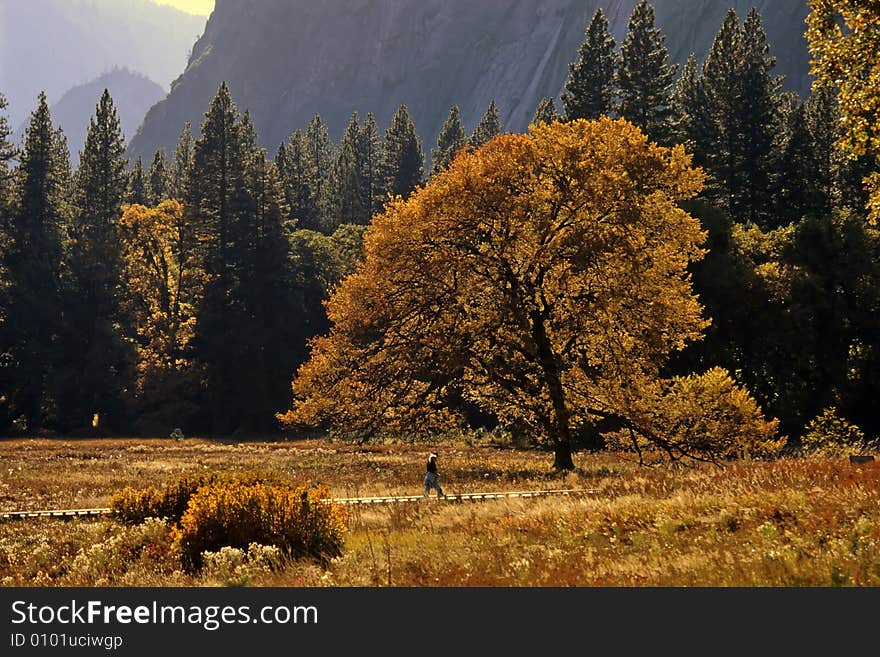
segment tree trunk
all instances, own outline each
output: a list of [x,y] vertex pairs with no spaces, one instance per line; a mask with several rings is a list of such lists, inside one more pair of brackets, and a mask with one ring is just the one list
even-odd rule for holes
[[566,403],[565,394],[559,370],[550,340],[547,334],[543,319],[536,310],[531,315],[532,323],[532,336],[537,346],[539,361],[545,380],[552,406],[552,414],[549,415],[547,424],[554,449],[554,469],[558,471],[573,470],[574,466],[571,451],[570,415]]
[[557,440],[554,444],[554,460],[553,469],[559,471],[569,471],[575,468],[572,457],[571,446],[569,440]]

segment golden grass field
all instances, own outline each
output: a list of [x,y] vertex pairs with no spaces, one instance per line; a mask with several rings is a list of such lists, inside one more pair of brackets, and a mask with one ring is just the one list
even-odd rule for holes
[[421,494],[425,455],[437,449],[442,482],[447,493],[536,490],[558,488],[597,489],[593,495],[453,503],[430,500],[410,505],[351,507],[343,555],[324,567],[312,562],[282,562],[273,556],[232,550],[217,553],[199,575],[185,574],[167,551],[169,526],[156,520],[131,528],[106,519],[0,521],[0,586],[253,586],[404,587],[453,586],[529,587],[880,586],[880,461],[854,466],[845,458],[800,457],[688,467],[671,464],[643,467],[624,454],[576,452],[576,471],[562,475],[552,472],[552,453],[485,443],[355,445],[324,440],[234,442],[190,439],[9,439],[0,441],[0,511],[105,507],[117,489],[157,484],[185,471],[234,471],[267,473],[293,482],[329,484],[333,497]]

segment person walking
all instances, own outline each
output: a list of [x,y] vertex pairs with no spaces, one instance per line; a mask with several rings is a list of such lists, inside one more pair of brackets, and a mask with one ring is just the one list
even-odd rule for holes
[[445,496],[441,487],[439,479],[439,474],[437,468],[437,453],[431,453],[428,458],[426,465],[426,472],[424,484],[424,497],[429,497],[431,489],[436,490],[438,498],[444,498]]

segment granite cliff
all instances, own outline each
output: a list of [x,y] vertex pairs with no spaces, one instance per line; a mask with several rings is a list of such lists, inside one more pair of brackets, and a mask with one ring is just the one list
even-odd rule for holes
[[[227,80],[238,108],[250,110],[261,140],[271,153],[295,128],[304,128],[316,112],[328,123],[332,138],[338,139],[352,112],[373,113],[383,130],[400,103],[407,103],[428,154],[451,105],[459,104],[465,128],[471,130],[494,97],[507,130],[524,130],[542,96],[558,97],[583,38],[585,27],[599,5],[603,6],[618,44],[624,38],[628,18],[636,0],[224,0],[219,0],[201,39],[196,43],[185,71],[172,85],[169,96],[152,108],[130,145],[131,154],[148,157],[160,146],[172,148],[185,121],[190,121],[196,131],[221,80]],[[672,61],[683,62],[692,50],[702,59],[730,6],[743,18],[753,4],[760,10],[780,75],[785,75],[785,87],[804,93],[808,88],[808,53],[803,35],[807,6],[804,0],[654,0],[657,23],[665,32]]]

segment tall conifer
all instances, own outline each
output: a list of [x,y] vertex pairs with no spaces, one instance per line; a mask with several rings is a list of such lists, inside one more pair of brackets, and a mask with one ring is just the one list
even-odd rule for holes
[[201,127],[201,135],[195,143],[193,164],[187,185],[188,193],[187,213],[197,232],[197,241],[201,246],[200,260],[204,263],[206,282],[198,310],[194,346],[195,361],[203,372],[206,420],[203,430],[225,433],[234,429],[240,414],[230,405],[235,394],[237,369],[243,366],[241,342],[244,337],[240,317],[248,311],[235,300],[241,274],[239,262],[248,234],[247,225],[249,208],[245,187],[245,157],[238,111],[233,102],[227,84],[223,82],[212,100]]
[[144,170],[142,158],[138,156],[130,173],[125,201],[130,204],[137,204],[146,205],[150,204],[148,185],[148,180]]
[[284,192],[287,205],[289,209],[288,221],[298,228],[304,228],[309,227],[308,218],[312,216],[310,183],[308,163],[306,153],[304,135],[300,130],[296,130],[291,135],[288,140],[280,145],[275,160],[276,167]]
[[379,132],[378,126],[372,113],[368,113],[361,127],[358,137],[358,159],[360,167],[360,184],[364,207],[366,211],[364,223],[369,223],[371,217],[383,210],[387,199],[386,182],[383,175],[384,157],[384,152]]
[[360,137],[361,137],[358,113],[354,112],[351,116],[343,135],[331,167],[330,174],[324,188],[324,196],[322,205],[325,219],[324,231],[330,234],[341,224],[350,223],[366,224],[369,218],[362,182]]
[[655,24],[654,7],[646,0],[640,0],[633,10],[628,23],[627,35],[621,45],[621,55],[617,78],[620,92],[619,114],[639,127],[653,140],[665,145],[671,142],[670,126],[673,83],[677,65],[668,63],[669,55],[665,42],[665,36]]
[[781,79],[772,73],[776,59],[769,54],[769,48],[759,12],[754,7],[749,10],[742,27],[743,40],[742,67],[742,93],[738,109],[740,115],[738,121],[743,138],[742,140],[740,174],[742,182],[742,207],[738,215],[744,220],[751,221],[767,227],[773,227],[777,220],[773,217],[772,195],[774,144],[777,127],[777,112]]
[[743,37],[736,11],[729,9],[713,41],[702,67],[702,83],[704,107],[710,118],[710,132],[706,137],[707,148],[705,165],[709,175],[706,193],[714,203],[734,217],[740,207],[741,187],[738,176],[742,160],[740,153],[741,147],[740,127],[737,120],[742,86],[741,68],[743,47]]
[[530,124],[547,124],[557,122],[562,118],[557,109],[554,102],[551,98],[544,97],[539,103],[531,120]]
[[168,197],[168,175],[166,159],[164,149],[160,148],[156,152],[151,163],[148,176],[148,199],[151,205],[155,206],[159,204]]
[[421,141],[417,133],[408,109],[405,104],[399,107],[385,133],[384,148],[384,172],[387,190],[390,195],[406,198],[421,184],[424,172],[424,158]]
[[233,336],[228,336],[235,348],[227,356],[229,365],[236,368],[235,378],[219,382],[219,387],[212,391],[225,399],[222,415],[214,417],[215,429],[223,431],[241,430],[271,432],[277,427],[274,415],[289,395],[289,380],[294,370],[292,338],[298,327],[293,305],[294,294],[289,265],[289,240],[285,227],[289,213],[282,184],[274,163],[268,159],[264,150],[257,147],[248,159],[245,169],[246,211],[239,220],[243,223],[241,239],[233,255],[236,261],[237,275],[236,287],[230,291]]
[[467,136],[461,123],[460,108],[453,104],[438,136],[437,146],[432,150],[431,176],[436,175],[446,169],[458,151],[467,144]]
[[187,182],[194,162],[195,150],[195,141],[191,129],[191,124],[187,121],[182,129],[175,147],[168,175],[168,196],[183,202],[187,197]]
[[122,206],[126,201],[146,203],[143,167],[136,168],[130,180],[127,170],[128,161],[125,155],[125,143],[118,114],[109,92],[105,88],[90,122],[75,179],[75,202],[74,241],[71,256],[71,268],[76,278],[79,296],[74,315],[80,338],[78,384],[71,392],[68,413],[85,427],[93,423],[100,428],[115,425],[118,429],[122,420],[123,392],[128,383],[130,356],[126,340],[126,326],[121,314],[119,293],[120,251],[117,228]]
[[711,118],[707,112],[704,90],[695,55],[691,53],[683,66],[672,96],[673,120],[672,127],[675,141],[684,145],[689,153],[693,154],[695,164],[705,166],[707,148],[711,148],[710,137],[714,134],[711,124]]
[[775,221],[772,216],[773,162],[779,157],[774,150],[774,143],[778,144],[779,79],[771,74],[776,61],[770,56],[759,14],[752,9],[741,25],[733,8],[727,14],[713,42],[702,68],[702,83],[704,107],[710,118],[711,134],[707,136],[706,168],[710,174],[707,194],[737,221],[751,221],[771,228]]
[[9,238],[3,257],[9,280],[6,321],[0,334],[0,354],[0,384],[6,397],[5,412],[12,415],[17,429],[30,431],[57,427],[59,422],[58,395],[65,355],[63,345],[57,338],[67,331],[64,313],[65,264],[64,257],[69,220],[66,198],[69,193],[69,161],[62,134],[53,127],[45,94],[41,92],[37,107],[30,117],[17,171],[15,195],[17,202],[12,213]]
[[607,17],[602,9],[598,7],[586,30],[584,41],[580,47],[577,60],[569,64],[569,72],[564,91],[561,96],[565,119],[570,121],[576,119],[595,119],[603,115],[610,115],[615,107],[617,93],[616,84],[616,74],[619,63],[619,56],[616,52],[616,43],[610,32]]
[[469,145],[473,148],[477,149],[503,131],[503,127],[497,107],[494,99],[492,99],[485,113],[477,124],[469,140]]
[[289,212],[278,170],[256,143],[256,134],[248,115],[240,117],[225,82],[219,89],[206,114],[196,145],[187,212],[194,218],[200,234],[199,241],[206,246],[204,257],[207,280],[198,311],[194,345],[195,362],[203,373],[204,389],[205,430],[225,434],[241,431],[267,431],[275,427],[274,408],[289,392],[285,383],[294,367],[285,354],[293,353],[286,335],[297,322],[289,303],[290,289],[287,224]]
[[[11,204],[11,198],[12,176],[10,165],[16,154],[16,150],[14,145],[10,139],[12,132],[5,113],[8,106],[6,98],[0,92],[0,213],[3,213],[3,207]],[[4,215],[0,214],[0,221]]]
[[329,175],[333,154],[333,146],[329,137],[328,128],[317,113],[311,120],[304,135],[304,145],[307,167],[309,196],[308,209],[299,219],[301,228],[319,229],[323,222],[321,210],[321,200],[324,196],[324,185]]

